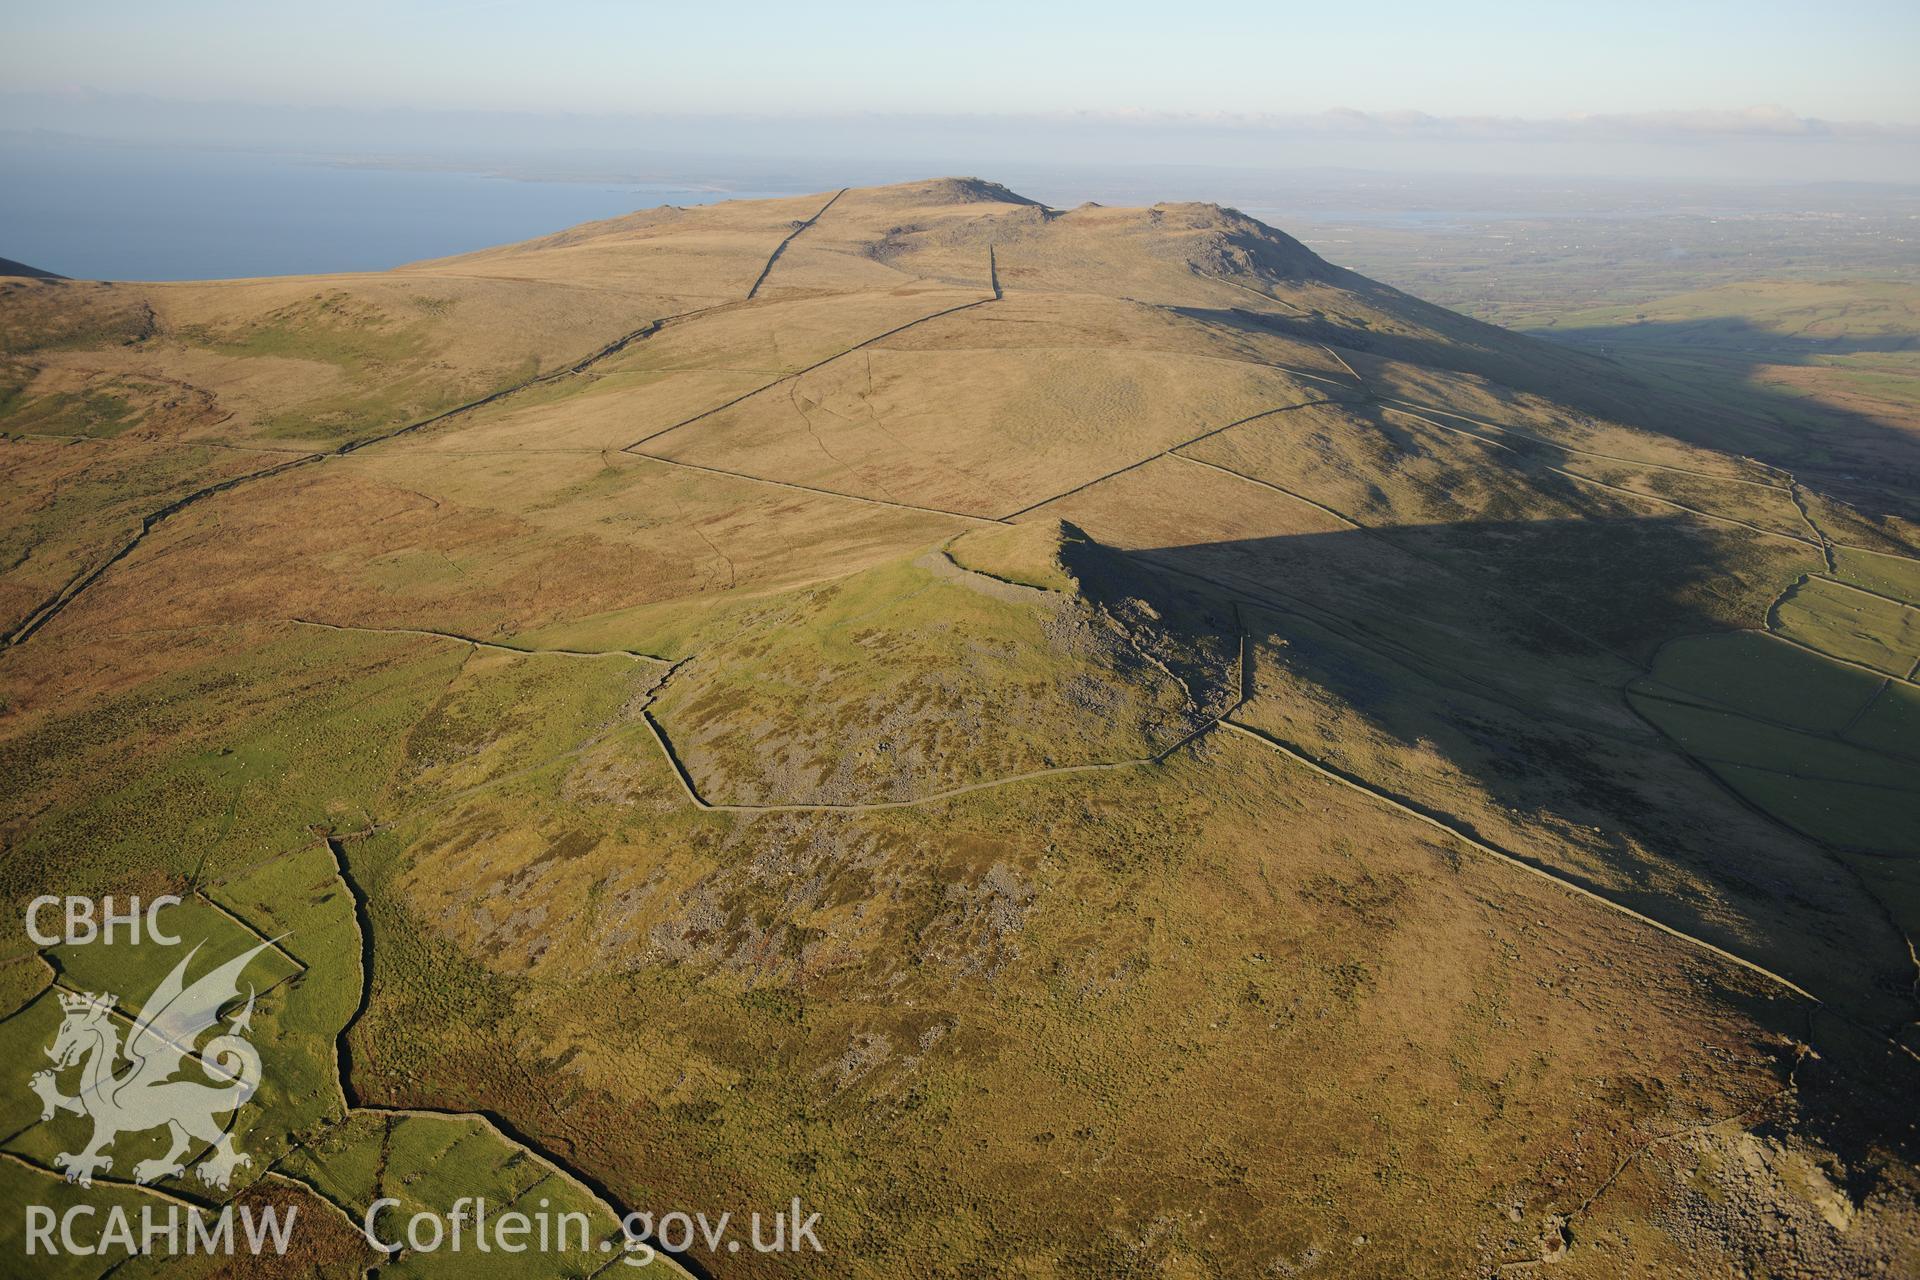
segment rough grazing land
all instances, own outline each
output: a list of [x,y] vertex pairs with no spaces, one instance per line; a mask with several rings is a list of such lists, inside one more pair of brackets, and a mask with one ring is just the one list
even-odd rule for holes
[[[1328,264],[1279,231],[1210,204],[1055,210],[971,178],[640,214],[379,275],[168,285],[0,280],[0,751],[4,893],[183,893],[199,934],[238,946],[286,933],[257,1029],[273,1081],[236,1133],[254,1159],[226,1194],[302,1205],[308,1274],[357,1276],[375,1259],[348,1226],[378,1194],[443,1209],[459,1194],[578,1207],[605,1236],[619,1211],[821,1209],[824,1256],[686,1253],[688,1271],[725,1276],[1884,1275],[1920,1272],[1920,962],[1920,503],[1900,484],[1826,486],[1745,402],[1689,399],[1610,360],[1471,321]],[[0,929],[7,1061],[31,1059],[52,1033],[60,988],[148,990],[158,974],[33,947],[11,906]],[[0,1174],[9,1203],[71,1195],[52,1161],[70,1137],[9,1093]],[[487,1275],[587,1275],[594,1258],[489,1260]],[[424,1253],[383,1264],[382,1275],[482,1275]],[[1910,429],[1882,426],[1874,456],[1912,463]],[[95,1193],[134,1206],[164,1194],[124,1179]],[[147,1258],[118,1275],[214,1274]]]

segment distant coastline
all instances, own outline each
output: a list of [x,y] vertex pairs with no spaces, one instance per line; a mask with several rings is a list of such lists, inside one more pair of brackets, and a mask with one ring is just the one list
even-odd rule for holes
[[779,190],[722,190],[710,184],[524,178],[443,166],[333,157],[300,157],[245,150],[185,149],[145,150],[107,145],[37,146],[16,136],[0,142],[0,163],[9,179],[0,185],[0,256],[76,279],[189,280],[384,270],[411,261],[485,248],[661,204],[698,205],[734,198],[789,194]]

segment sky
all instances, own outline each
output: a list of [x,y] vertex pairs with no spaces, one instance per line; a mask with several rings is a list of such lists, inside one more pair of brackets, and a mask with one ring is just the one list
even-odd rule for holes
[[976,0],[970,3],[616,3],[611,0],[549,0],[543,3],[379,3],[339,0],[323,5],[263,5],[254,0],[92,0],[85,4],[9,2],[0,23],[11,49],[7,77],[14,89],[94,88],[159,96],[325,104],[591,112],[1318,112],[1329,108],[1524,117],[1779,106],[1817,118],[1920,124],[1920,4],[1677,0],[1574,4],[1375,0],[1365,6],[1226,0],[1190,4]]
[[1076,3],[1037,0],[661,3],[592,0],[264,5],[254,0],[94,0],[82,5],[7,0],[0,13],[8,70],[0,86],[0,130],[48,130],[164,141],[257,145],[270,141],[357,150],[457,148],[505,138],[529,148],[615,145],[789,149],[816,135],[846,148],[905,152],[964,135],[966,155],[1004,147],[1034,161],[1089,145],[1167,162],[1197,148],[1210,163],[1267,163],[1284,137],[1289,162],[1313,164],[1346,154],[1432,167],[1530,169],[1555,158],[1576,169],[1697,170],[1920,180],[1920,3],[1621,0],[1605,3],[1375,0],[1364,6],[1237,0]]

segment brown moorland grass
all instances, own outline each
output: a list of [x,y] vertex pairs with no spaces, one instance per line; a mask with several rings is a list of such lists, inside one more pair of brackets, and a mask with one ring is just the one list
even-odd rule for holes
[[[466,1194],[433,1158],[511,1196],[543,1159],[630,1205],[744,1212],[802,1199],[824,1212],[823,1257],[707,1259],[724,1275],[1479,1275],[1555,1262],[1569,1274],[1900,1274],[1917,1266],[1914,866],[1893,809],[1848,805],[1848,833],[1822,830],[1808,792],[1748,775],[1896,791],[1917,704],[1880,655],[1903,652],[1911,528],[1711,442],[1658,392],[1601,360],[1475,323],[1344,271],[1240,213],[1205,205],[1048,210],[987,181],[953,179],[634,215],[378,276],[134,286],[8,281],[3,316],[7,646],[0,658],[0,882],[17,905],[49,884],[102,893],[234,885],[223,906],[356,941],[368,971],[311,956],[312,1015],[275,1024],[309,1092],[334,1079],[359,1105],[486,1116],[408,1125],[414,1196]],[[361,1118],[314,1142],[313,1185],[366,1187],[377,1156]],[[17,924],[1,936],[19,974],[42,972]],[[6,1148],[23,1161],[56,1139],[32,1124]],[[363,1260],[328,1245],[323,1272],[354,1275]]]

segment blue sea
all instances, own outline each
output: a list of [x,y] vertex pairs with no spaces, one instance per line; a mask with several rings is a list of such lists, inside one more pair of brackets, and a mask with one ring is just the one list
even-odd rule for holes
[[36,141],[0,147],[0,256],[70,277],[115,280],[178,280],[374,270],[538,236],[579,223],[664,204],[690,205],[795,192],[696,188],[657,183],[526,181],[465,172],[352,166],[330,161],[239,151],[154,150]]

